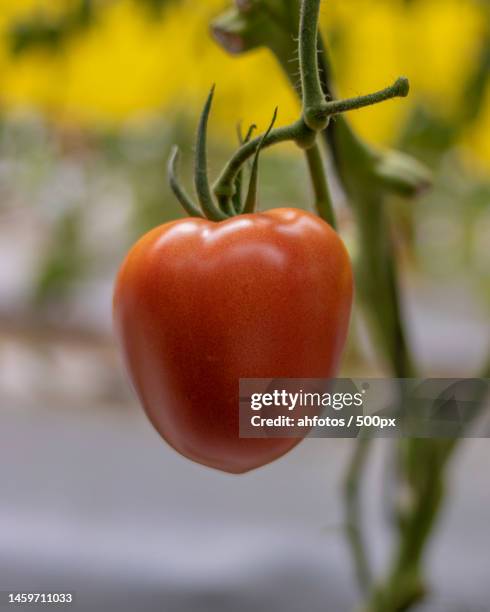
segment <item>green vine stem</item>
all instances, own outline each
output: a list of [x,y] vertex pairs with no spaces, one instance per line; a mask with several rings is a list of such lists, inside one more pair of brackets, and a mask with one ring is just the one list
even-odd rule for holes
[[318,215],[335,229],[337,227],[332,200],[324,169],[324,161],[319,147],[316,143],[314,146],[306,150],[305,153],[311,179],[314,195],[314,203],[315,209]]
[[[318,0],[303,3],[299,30],[301,39],[307,42],[300,48],[301,90],[296,82],[297,68],[293,38],[296,32],[298,0],[285,1],[279,4],[274,0],[248,0],[213,23],[214,36],[226,48],[238,53],[259,46],[268,46],[276,56],[292,84],[304,99],[302,121],[273,133],[264,146],[292,138],[305,149],[319,213],[328,217],[331,205],[327,184],[321,181],[325,175],[322,156],[305,128],[315,132],[323,125],[329,125],[323,131],[324,141],[332,155],[337,172],[355,212],[359,230],[361,256],[357,268],[358,289],[374,336],[394,375],[399,378],[407,378],[415,375],[402,320],[394,252],[385,205],[387,194],[396,193],[405,196],[416,196],[430,185],[430,176],[424,167],[411,157],[393,151],[378,152],[361,141],[341,115],[336,122],[328,122],[328,117],[338,111],[350,110],[350,101],[321,102],[316,73],[319,67],[322,92],[327,100],[332,98],[330,69],[322,41],[309,26],[309,21],[319,6]],[[374,586],[363,536],[360,507],[360,486],[371,441],[360,437],[346,475],[344,496],[347,516],[347,531],[361,588],[367,592],[366,612],[404,612],[425,595],[422,567],[424,552],[443,503],[445,468],[457,442],[412,439],[400,441],[397,446],[400,486],[410,492],[411,503],[400,515],[396,545],[390,570],[379,586]],[[214,187],[220,198],[227,198],[228,176],[233,177],[244,161],[254,153],[257,141],[240,150],[225,169]],[[408,94],[408,83],[400,78],[387,97],[398,87],[398,96]],[[388,91],[373,95],[381,101]],[[375,98],[368,96],[363,100],[370,104]],[[325,210],[320,204],[328,202]],[[363,105],[356,99],[357,108]]]
[[[409,88],[408,80],[400,77],[393,85],[378,92],[345,100],[327,102],[321,85],[318,63],[318,27],[320,0],[302,0],[300,13],[298,49],[299,53],[299,71],[301,79],[302,115],[299,120],[290,125],[273,130],[264,136],[260,136],[242,145],[232,157],[218,178],[213,189],[222,209],[228,212],[232,207],[231,201],[235,194],[235,182],[242,166],[256,152],[258,147],[267,147],[281,142],[292,141],[305,150],[315,147],[317,132],[323,131],[327,125],[331,116],[348,111],[361,108],[393,98],[407,96]],[[325,175],[325,171],[319,149],[307,154],[307,160],[315,194],[317,208],[321,216],[333,224],[334,215]]]
[[317,47],[318,43],[318,23],[320,4],[321,0],[311,0],[301,3],[299,30],[299,64],[301,79],[303,118],[306,125],[315,132],[324,130],[328,123],[328,115],[326,111],[326,101],[323,93],[319,76]]
[[[290,0],[279,3],[275,0],[246,0],[213,23],[213,34],[222,45],[235,53],[265,45],[274,53],[296,91],[304,97],[302,119],[291,126],[274,130],[263,142],[264,147],[286,140],[295,140],[305,151],[320,214],[329,216],[331,205],[321,154],[315,143],[316,132],[322,130],[325,144],[332,156],[337,173],[355,213],[359,231],[360,257],[357,263],[357,288],[374,337],[395,378],[409,378],[415,375],[402,317],[395,257],[386,207],[386,196],[391,193],[414,197],[430,185],[430,175],[418,161],[398,152],[380,152],[367,145],[354,132],[344,117],[328,122],[331,115],[395,96],[406,96],[409,82],[401,78],[390,88],[354,100],[325,102],[333,97],[329,64],[322,39],[315,31],[320,0],[303,0],[299,26],[301,89],[296,82],[298,66],[294,39],[297,29],[298,0]],[[360,506],[360,486],[370,446],[370,441],[360,436],[346,476],[344,494],[347,518],[347,532],[361,589],[368,592],[364,612],[404,612],[420,600],[426,592],[422,571],[424,553],[444,499],[446,464],[458,442],[410,439],[400,441],[397,446],[400,487],[410,492],[410,505],[399,514],[397,538],[390,570],[377,587],[373,583],[362,528]],[[215,185],[215,192],[224,204],[232,194],[232,181],[243,164],[255,151],[259,142],[258,138],[239,149],[226,166]]]
[[[355,212],[360,236],[360,256],[357,267],[357,277],[360,296],[374,335],[395,376],[402,378],[412,376],[414,372],[401,314],[395,260],[387,216],[384,206],[386,195],[392,192],[410,196],[417,195],[430,184],[430,175],[418,162],[397,152],[377,152],[360,140],[343,117],[339,116],[323,133],[325,143],[331,152],[336,170]],[[421,583],[420,563],[423,551],[440,506],[443,492],[443,464],[432,472],[434,500],[429,505],[421,490],[411,488],[415,502],[399,530],[398,549],[392,571],[381,586],[372,590],[371,600],[366,609],[372,612],[394,612],[405,610],[423,596],[424,589]],[[243,11],[235,9],[227,13],[224,22],[219,19],[212,25],[217,40],[227,47],[227,33],[232,32],[235,42],[242,37],[242,50],[265,45],[274,53],[293,86],[298,91],[296,80],[298,65],[294,62],[295,52],[293,41],[296,24],[289,19],[270,18],[269,8],[278,6],[271,0],[251,0]],[[360,584],[363,589],[370,589],[372,580],[364,544],[359,507],[360,484],[370,443],[360,438],[346,476],[345,495],[348,520],[347,530]],[[323,42],[319,36],[318,42],[320,71],[323,92],[329,99],[333,97],[328,63]],[[418,443],[410,440],[400,444],[399,452],[403,455],[405,446],[410,456]],[[437,451],[430,441],[423,441],[427,458]],[[297,8],[297,0],[282,3],[290,13]],[[418,542],[414,553],[407,554],[411,542]],[[401,460],[401,472],[404,477],[406,468]]]
[[362,592],[367,593],[371,587],[373,580],[364,534],[361,528],[361,506],[360,502],[361,494],[360,485],[362,480],[361,476],[365,471],[370,448],[371,438],[360,435],[356,442],[355,448],[348,466],[344,482],[344,503],[346,518],[346,532],[354,560],[354,565],[357,581]]
[[[215,184],[213,190],[216,196],[223,198],[232,198],[234,191],[234,181],[242,166],[249,158],[255,154],[259,146],[265,148],[282,142],[293,141],[300,147],[307,150],[315,146],[316,133],[311,127],[307,125],[303,117],[290,125],[274,129],[264,138],[262,135],[245,143],[238,149],[227,163]],[[326,119],[339,113],[357,109],[382,102],[395,97],[405,97],[408,93],[408,80],[400,77],[393,85],[378,92],[355,98],[328,103],[322,102],[315,114],[317,118],[320,114]],[[319,172],[320,165],[309,165]],[[324,174],[323,164],[320,172]],[[314,108],[310,106],[310,114]]]

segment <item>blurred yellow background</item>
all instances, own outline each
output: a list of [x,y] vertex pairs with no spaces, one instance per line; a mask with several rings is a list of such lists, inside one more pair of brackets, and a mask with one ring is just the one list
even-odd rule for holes
[[[2,0],[0,4],[1,41],[0,52],[0,101],[6,112],[34,106],[61,121],[93,126],[105,126],[156,114],[171,116],[183,111],[194,117],[198,112],[211,83],[216,81],[218,90],[215,106],[213,130],[232,137],[236,120],[254,121],[264,126],[276,104],[280,105],[280,121],[285,124],[296,114],[296,103],[287,84],[266,51],[253,52],[239,58],[231,58],[216,46],[208,35],[208,23],[227,3],[221,0],[169,2],[158,19],[149,15],[148,3],[123,0],[101,2],[94,23],[88,28],[66,38],[58,54],[36,44],[20,55],[11,57],[11,33],[21,23],[55,21],[78,6],[79,1],[25,0],[14,2]],[[392,143],[414,104],[422,100],[450,121],[458,117],[465,102],[465,79],[478,60],[490,28],[488,4],[474,0],[425,0],[421,3],[402,0],[351,0],[347,2],[325,2],[322,8],[323,30],[332,34],[334,64],[341,93],[347,97],[383,87],[401,74],[408,75],[412,84],[412,95],[407,103],[394,102],[353,114],[353,122],[366,137],[383,144]],[[477,118],[462,130],[459,141],[468,160],[483,169],[490,168],[490,87],[487,83],[486,99]]]

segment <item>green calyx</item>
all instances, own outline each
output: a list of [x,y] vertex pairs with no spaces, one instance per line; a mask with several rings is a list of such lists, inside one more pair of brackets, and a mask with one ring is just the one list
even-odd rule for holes
[[195,188],[201,208],[208,219],[215,221],[220,221],[225,219],[229,216],[216,205],[209,186],[207,160],[207,129],[209,116],[214,95],[215,86],[213,85],[206,101],[199,123],[196,142],[196,150],[194,174],[194,180]]
[[[242,203],[242,192],[243,176],[244,172],[242,167],[237,174],[234,184],[233,189],[233,193],[227,195],[231,195],[233,205],[235,213],[241,213],[243,208]],[[237,127],[237,131],[238,141],[240,146],[250,141],[251,138],[254,131],[258,127],[253,123],[249,128],[244,138],[239,124]]]
[[[177,176],[177,152],[173,152],[169,165],[169,179],[172,190],[187,213],[193,216],[203,216],[214,221],[222,221],[237,214],[255,211],[259,153],[263,149],[281,142],[291,141],[307,152],[316,147],[317,135],[325,130],[332,116],[394,98],[408,96],[409,84],[406,78],[401,77],[391,86],[377,92],[351,99],[327,101],[323,91],[318,61],[318,20],[321,0],[302,0],[299,21],[298,54],[301,80],[302,110],[300,119],[287,126],[272,129],[278,112],[276,108],[273,121],[265,133],[252,139],[252,129],[224,167],[212,189],[209,184],[207,162],[207,128],[214,92],[214,85],[207,99],[200,120],[197,134],[194,179],[199,206],[194,204],[179,183]],[[276,0],[237,0],[235,8],[213,22],[211,29],[216,39],[232,53],[239,53],[260,45],[272,27],[281,32],[283,36],[270,36],[271,40],[280,41],[275,46],[291,49],[290,27],[297,19],[297,14],[290,14],[291,4]],[[316,176],[312,176],[317,202],[327,202],[325,217],[333,225],[334,221],[329,198],[324,195],[329,190],[322,187],[319,196],[317,192],[323,182]],[[379,166],[380,179],[397,183],[395,163],[384,163]],[[310,171],[324,173],[321,152],[306,155]],[[244,166],[253,157],[247,196],[244,206],[241,200]]]
[[264,35],[268,35],[268,31],[272,25],[264,14],[259,11],[255,11],[254,14],[245,14],[236,8],[233,8],[220,16],[211,23],[210,28],[211,34],[221,47],[227,50],[230,54],[235,55],[243,53],[261,46],[260,41]]
[[258,163],[260,152],[275,123],[277,116],[278,108],[276,107],[270,124],[267,130],[262,137],[257,147],[253,161],[247,197],[242,212],[245,214],[249,214],[254,212],[256,207],[258,175]]
[[376,161],[373,165],[373,175],[380,185],[401,196],[408,197],[415,197],[420,195],[427,191],[432,185],[432,174],[425,166],[414,158],[398,151],[392,150],[376,155]]
[[178,164],[180,155],[178,147],[174,146],[172,149],[168,164],[168,171],[169,183],[172,190],[177,199],[184,209],[187,214],[192,217],[203,217],[202,211],[194,203],[181,186],[178,177]]
[[[211,34],[220,46],[232,55],[241,54],[263,46],[263,40],[271,41],[275,52],[280,55],[290,55],[296,53],[297,46],[293,38],[297,33],[297,26],[299,11],[299,0],[236,0],[234,6],[214,19],[210,25]],[[291,32],[295,33],[291,37]]]
[[[294,86],[301,95],[301,87],[298,87],[297,74],[300,68],[299,62],[293,61],[297,54],[297,48],[293,40],[298,36],[300,0],[237,0],[234,7],[229,12],[239,18],[244,31],[249,31],[253,45],[234,52],[240,53],[251,48],[265,47],[271,50]],[[355,157],[365,149],[369,151],[369,160],[364,158],[363,162],[369,161],[371,165],[369,172],[377,186],[387,193],[394,193],[409,196],[415,196],[425,189],[431,181],[430,171],[409,155],[403,155],[404,163],[390,159],[387,168],[385,164],[385,155],[381,156],[355,135],[355,142],[348,152]],[[320,73],[324,94],[331,88],[330,69],[323,42],[320,36],[318,41]],[[324,132],[325,138],[340,140],[342,136],[344,120],[340,118]],[[306,110],[307,122],[311,125],[320,125],[324,118],[316,116],[317,109]],[[402,79],[398,84],[398,96],[403,97],[408,95],[408,80]],[[211,27],[222,28],[225,36],[227,26],[218,15]],[[229,48],[220,38],[216,37],[223,48],[230,52]],[[306,149],[312,144],[299,141],[300,147]],[[345,159],[339,157],[336,161],[342,166]],[[350,172],[356,172],[356,166],[350,165]],[[345,178],[350,181],[350,177]]]

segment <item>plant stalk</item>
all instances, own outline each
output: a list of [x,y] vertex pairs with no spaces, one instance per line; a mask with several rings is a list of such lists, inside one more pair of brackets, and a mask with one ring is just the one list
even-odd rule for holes
[[310,175],[315,198],[315,208],[318,215],[336,230],[336,223],[332,200],[325,172],[324,162],[320,148],[316,143],[314,146],[306,150],[305,153]]
[[[415,371],[410,354],[401,311],[394,249],[390,234],[389,223],[384,206],[386,196],[399,184],[412,188],[411,176],[401,175],[386,181],[376,173],[377,154],[356,135],[344,117],[340,116],[335,122],[331,121],[322,133],[325,144],[331,153],[338,176],[352,205],[358,223],[361,255],[357,267],[357,286],[371,329],[394,376],[404,379],[413,376]],[[356,566],[356,571],[361,588],[370,593],[366,610],[370,612],[403,612],[424,596],[425,589],[421,579],[423,554],[443,499],[443,477],[445,462],[437,463],[423,486],[411,481],[409,468],[404,459],[405,454],[411,456],[418,472],[426,472],[427,464],[433,465],[439,453],[435,441],[406,440],[398,444],[400,475],[412,494],[412,503],[399,527],[398,540],[391,570],[380,586],[373,587],[361,521],[360,485],[369,449],[369,442],[359,438],[345,481],[345,499],[347,514],[347,532]],[[300,56],[303,98],[306,102],[303,109],[304,124],[314,131],[325,117],[392,96],[393,88],[401,96],[407,95],[407,82],[402,78],[393,87],[356,100],[355,106],[349,101],[324,102],[334,98],[331,84],[330,69],[321,37],[305,28],[305,21],[319,9],[319,0],[302,3],[300,33],[303,43]],[[295,52],[293,41],[295,30],[281,31],[276,20],[273,26],[263,28],[263,39],[255,30],[253,46],[261,44],[272,50],[296,91],[298,64],[294,62]],[[321,156],[307,148],[308,163],[317,200],[322,201],[318,180]],[[225,180],[217,182],[217,187],[227,187],[227,176],[233,177],[240,166],[254,151],[255,143],[246,154],[240,151],[223,174]],[[317,69],[313,75],[309,70],[313,57]],[[318,92],[318,66],[322,91]],[[416,454],[423,449],[422,457]],[[284,140],[289,139],[283,131]],[[264,0],[265,6],[272,3]]]

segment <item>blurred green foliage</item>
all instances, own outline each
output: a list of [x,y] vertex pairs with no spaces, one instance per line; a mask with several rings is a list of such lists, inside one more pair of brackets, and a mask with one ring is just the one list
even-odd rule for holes
[[[27,16],[14,21],[8,29],[8,36],[10,40],[10,49],[14,55],[19,55],[25,52],[38,48],[56,51],[72,36],[81,33],[94,22],[100,12],[104,10],[104,3],[96,0],[78,0],[73,4],[68,3],[68,9],[60,13],[53,13],[39,8]],[[163,8],[173,2],[178,2],[178,0],[134,0],[135,3],[149,10],[149,18],[160,17]]]
[[10,49],[15,56],[37,48],[42,48],[54,51],[58,50],[69,37],[86,29],[92,22],[95,16],[95,9],[93,0],[78,0],[76,5],[61,13],[55,15],[39,9],[26,17],[13,22],[8,31],[8,36],[10,40]]
[[35,288],[34,297],[37,302],[43,303],[64,293],[82,276],[84,268],[84,256],[81,246],[81,237],[80,210],[73,210],[65,213],[56,220],[49,245],[40,262],[39,273]]

